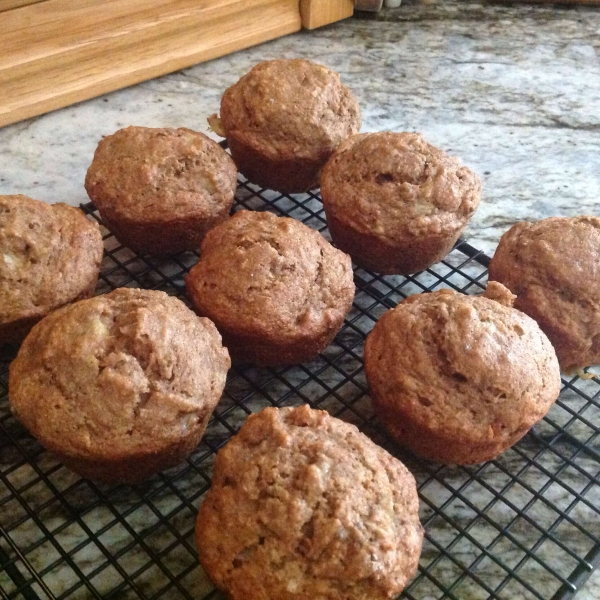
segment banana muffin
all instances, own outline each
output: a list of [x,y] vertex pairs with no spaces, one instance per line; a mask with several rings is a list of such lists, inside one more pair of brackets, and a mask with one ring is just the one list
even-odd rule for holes
[[199,318],[179,300],[159,291],[120,288],[109,294],[82,301],[52,313],[33,328],[10,367],[9,400],[14,414],[40,442],[59,457],[65,465],[85,477],[116,483],[142,481],[154,473],[176,465],[187,457],[198,444],[223,390],[230,359],[215,326],[207,319]]
[[98,209],[105,224],[122,244],[136,251],[157,254],[173,253],[185,250],[197,250],[206,232],[217,224],[228,218],[237,184],[237,170],[230,156],[215,142],[203,134],[184,128],[179,129],[135,127],[122,129],[100,141],[85,180],[85,186],[89,196]]
[[321,180],[321,193],[329,229],[334,243],[341,249],[350,254],[357,264],[369,270],[386,274],[409,274],[423,270],[444,258],[452,248],[467,223],[479,205],[481,188],[477,175],[454,158],[428,143],[420,134],[381,132],[356,135],[342,143],[323,169]]
[[91,296],[95,289],[103,253],[103,243],[98,224],[87,219],[80,210],[61,203],[51,205],[22,195],[0,196],[0,345],[21,342],[33,325],[50,312],[69,303]]
[[534,318],[553,344],[563,371],[570,372],[592,364],[600,363],[600,218],[591,216],[570,217],[555,217],[542,220],[535,223],[519,222],[503,235],[489,268],[489,277],[503,284],[517,295],[515,307]]
[[239,170],[252,182],[284,193],[303,192],[318,186],[320,170],[336,147],[347,137],[358,132],[361,124],[359,107],[351,92],[342,84],[338,74],[323,66],[302,59],[262,61],[235,84],[226,90],[221,100],[220,119],[215,114],[209,118],[209,123],[218,134],[226,137],[234,160]]
[[548,412],[560,392],[560,376],[558,362],[552,345],[533,319],[510,306],[515,296],[498,283],[490,283],[485,297],[468,296],[447,290],[411,296],[381,317],[367,338],[364,355],[366,373],[376,414],[383,425],[401,445],[424,458],[449,464],[472,464],[490,460],[514,444]]
[[239,432],[217,455],[211,488],[200,508],[196,525],[196,542],[202,566],[216,586],[227,593],[230,600],[300,600],[315,599],[340,600],[383,600],[395,598],[415,574],[421,550],[423,531],[418,518],[418,498],[414,478],[403,464],[358,431],[356,427],[305,405],[298,408],[269,408],[249,417]]
[[235,358],[257,365],[274,365],[295,364],[314,359],[333,340],[351,306],[355,290],[350,257],[333,247],[317,232],[298,221],[264,212],[241,211],[208,233],[202,245],[200,259],[186,279],[187,292],[198,312],[214,321],[222,335],[225,344]]

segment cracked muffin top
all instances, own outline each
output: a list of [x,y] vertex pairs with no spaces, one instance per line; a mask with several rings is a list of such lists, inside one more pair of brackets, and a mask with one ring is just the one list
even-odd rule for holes
[[208,319],[199,318],[179,300],[162,292],[121,288],[109,294],[82,301],[54,312],[33,328],[10,367],[10,405],[17,418],[49,449],[77,458],[115,460],[134,453],[146,454],[178,442],[191,428],[204,427],[204,417],[214,409],[221,395],[230,361],[216,328]]
[[267,212],[240,211],[227,221],[211,230],[204,239],[199,262],[192,268],[186,282],[188,292],[198,310],[215,321],[218,327],[251,335],[258,335],[267,340],[294,340],[309,337],[333,323],[341,323],[350,308],[354,294],[354,284],[350,257],[330,245],[323,236],[295,219],[276,216]]
[[391,238],[414,237],[425,235],[446,235],[464,227],[479,205],[481,189],[479,177],[456,158],[428,143],[420,134],[410,133],[380,132],[355,135],[343,142],[325,165],[321,178],[321,192],[326,211],[357,230]]
[[418,516],[418,500],[414,478],[403,464],[358,431],[356,427],[305,405],[297,408],[268,408],[249,417],[239,432],[217,455],[211,488],[201,506],[196,525],[196,540],[201,563],[214,583],[234,600],[264,599],[295,600],[310,598],[357,600],[381,600],[396,597],[415,573],[421,549],[423,533]]
[[85,186],[89,196],[100,211],[111,216],[143,222],[166,221],[202,216],[208,219],[221,213],[225,206],[228,210],[232,203],[237,184],[237,170],[232,159],[218,144],[203,134],[184,128],[173,129],[130,126],[102,139],[96,149],[93,161],[87,172]]
[[89,293],[96,283],[103,252],[103,243],[98,224],[87,219],[80,210],[61,203],[49,204],[21,195],[0,196],[0,325],[22,319],[39,318],[53,310],[77,299],[80,295]]
[[348,88],[342,84],[338,74],[324,66],[301,59],[281,59],[261,62],[255,66],[235,84],[226,90],[221,101],[220,117],[223,133],[226,137],[232,136],[270,158],[274,159],[284,156],[313,159],[326,158],[342,140],[359,131],[361,122],[358,104]]
[[568,371],[600,362],[600,218],[592,216],[568,217],[553,217],[533,223],[522,222],[514,225],[502,237],[490,265],[489,277],[505,285],[518,296],[514,306],[535,319],[554,345],[561,367]]
[[463,451],[461,444],[490,443],[497,446],[496,454],[507,447],[503,440],[515,442],[548,412],[560,392],[560,375],[556,355],[550,342],[532,318],[511,307],[514,296],[499,284],[491,282],[484,296],[469,296],[444,289],[436,292],[411,296],[381,317],[367,339],[365,349],[365,366],[368,379],[380,414],[397,416],[400,430],[404,419],[420,429],[425,444],[429,433],[437,439],[451,440],[445,451],[450,455],[456,446],[459,453]]

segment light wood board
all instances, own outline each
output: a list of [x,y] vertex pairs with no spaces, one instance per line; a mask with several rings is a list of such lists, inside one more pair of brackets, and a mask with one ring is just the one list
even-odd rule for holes
[[0,13],[1,50],[0,57],[0,126],[8,124],[89,98],[299,30],[301,22],[298,0],[48,0]]

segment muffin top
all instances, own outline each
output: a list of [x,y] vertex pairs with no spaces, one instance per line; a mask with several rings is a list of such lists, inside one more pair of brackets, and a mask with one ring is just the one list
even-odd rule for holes
[[80,210],[61,203],[51,205],[22,195],[0,196],[0,323],[8,323],[18,319],[42,316],[52,310],[74,300],[96,280],[103,253],[103,243],[98,224],[87,219]]
[[217,586],[229,592],[233,600],[316,598],[344,598],[348,600],[381,600],[395,597],[415,573],[420,553],[423,533],[418,517],[418,500],[414,478],[402,463],[372,442],[351,425],[305,405],[298,408],[269,408],[249,417],[239,432],[217,455],[212,485],[199,512],[196,529],[196,540],[201,562]]
[[461,165],[460,160],[429,144],[420,134],[381,132],[355,135],[341,144],[324,167],[321,178],[321,191],[325,208],[343,222],[362,232],[375,233],[382,237],[417,237],[423,235],[446,235],[463,227],[479,205],[481,187],[478,177],[468,168]]
[[341,322],[351,305],[355,290],[350,257],[332,246],[317,232],[293,218],[279,217],[267,212],[240,211],[229,220],[209,231],[202,244],[200,260],[192,269],[186,282],[188,292],[199,310],[227,328],[242,334],[257,335],[269,340],[290,340],[313,336],[327,324]]
[[203,134],[187,129],[151,128],[130,126],[102,139],[96,149],[93,161],[87,172],[85,186],[88,194],[101,212],[109,212],[112,216],[144,222],[166,221],[201,216],[211,217],[222,212],[223,206],[232,204],[237,182],[237,170],[230,156],[215,142]]
[[207,319],[199,318],[179,300],[159,291],[120,288],[109,294],[82,301],[52,313],[33,328],[10,367],[10,405],[19,420],[47,447],[78,458],[110,460],[137,453],[142,455],[178,442],[189,429],[196,427],[218,402],[230,363],[228,354],[214,325]]
[[490,278],[501,282],[517,295],[515,306],[535,318],[554,343],[562,367],[566,369],[587,365],[600,360],[600,345],[597,340],[600,335],[600,218],[591,216],[568,217],[553,217],[533,223],[520,222],[503,235],[490,266]]
[[[492,299],[480,296],[468,296],[448,290],[441,290],[436,292],[411,296],[381,317],[366,340],[365,361],[369,382],[384,409],[409,413],[417,425],[456,441],[467,439],[474,443],[497,439],[512,439],[516,432],[524,432],[545,415],[559,394],[560,376],[556,354],[548,339],[533,320],[521,312]],[[487,294],[506,304],[514,298],[501,284],[491,283]]]
[[343,85],[338,74],[323,66],[301,59],[264,61],[258,64],[235,84],[226,90],[221,101],[221,121],[227,137],[233,136],[270,158],[276,159],[286,155],[301,158],[317,159],[328,156],[342,140],[359,131],[361,122],[358,104],[348,88]]

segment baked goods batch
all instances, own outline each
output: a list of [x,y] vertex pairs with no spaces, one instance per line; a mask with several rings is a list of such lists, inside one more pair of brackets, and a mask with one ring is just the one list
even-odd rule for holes
[[[224,92],[219,115],[208,118],[213,131],[227,138],[231,157],[214,140],[189,129],[127,127],[100,141],[84,183],[105,224],[123,245],[142,253],[167,254],[200,248],[200,258],[186,278],[186,292],[196,312],[163,292],[124,288],[92,299],[104,248],[99,228],[76,209],[62,204],[49,205],[23,196],[0,196],[0,345],[23,342],[10,368],[10,406],[21,423],[66,465],[83,476],[104,481],[136,483],[185,459],[196,447],[223,392],[231,357],[257,366],[292,365],[312,360],[331,343],[351,308],[355,290],[351,262],[382,274],[409,274],[424,270],[447,256],[480,203],[481,187],[477,174],[415,133],[358,133],[362,121],[357,101],[333,71],[303,59],[263,61]],[[484,296],[468,296],[447,290],[411,296],[381,317],[365,342],[364,364],[376,416],[397,443],[423,458],[453,465],[488,461],[514,444],[548,412],[560,392],[560,372],[600,362],[600,217],[579,217],[518,224],[504,235],[490,266],[490,282]],[[296,408],[268,408],[250,417],[217,456],[212,485],[200,509],[195,533],[201,562],[214,584],[235,600],[384,600],[397,596],[416,572],[423,539],[415,481],[405,466],[350,425],[306,405]],[[284,193],[304,192],[319,186],[333,244],[301,222],[265,212],[241,211],[230,217],[239,169],[251,182]]]

